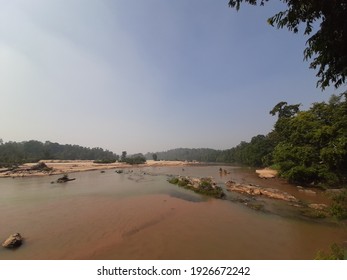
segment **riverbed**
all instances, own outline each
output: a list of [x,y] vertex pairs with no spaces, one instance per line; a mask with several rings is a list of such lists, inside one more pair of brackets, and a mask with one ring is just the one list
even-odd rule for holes
[[[314,195],[301,192],[298,188],[278,179],[259,179],[252,169],[229,166],[198,166],[127,168],[118,173],[112,170],[70,173],[69,177],[77,180],[61,184],[54,183],[59,175],[39,177],[15,178],[1,178],[0,183],[0,240],[4,240],[12,233],[19,232],[25,239],[23,245],[15,250],[0,249],[0,259],[313,259],[318,250],[327,250],[332,243],[344,243],[347,239],[347,232],[345,227],[336,223],[316,221],[300,216],[294,207],[283,202],[268,200],[258,201],[265,205],[265,211],[257,211],[236,199],[237,195],[227,192],[227,199],[223,200],[207,197],[166,182],[169,175],[176,175],[202,177],[212,177],[221,187],[228,179],[244,183],[260,184],[266,187],[275,187],[292,194],[301,200],[310,203],[327,203],[327,198],[318,191]],[[219,174],[219,168],[225,169],[227,173]]]

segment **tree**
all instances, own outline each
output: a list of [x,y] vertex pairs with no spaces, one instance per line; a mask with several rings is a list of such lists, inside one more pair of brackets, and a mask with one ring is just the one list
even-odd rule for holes
[[284,117],[289,118],[293,116],[297,113],[299,112],[299,110],[300,104],[291,105],[287,105],[287,102],[282,102],[284,101],[280,102],[270,111],[270,113],[273,117],[276,113],[277,114],[279,119]]
[[[268,19],[268,23],[279,28],[286,28],[292,32],[297,33],[301,24],[305,24],[304,35],[311,35],[307,41],[307,46],[304,51],[304,59],[307,60],[314,58],[310,64],[310,69],[318,69],[316,76],[319,78],[317,84],[323,90],[332,83],[337,88],[345,83],[347,72],[347,0],[281,0],[288,6],[287,10],[279,12],[272,17]],[[270,0],[229,0],[229,6],[239,11],[242,1],[253,5],[263,5]],[[316,22],[320,23],[318,30],[312,35],[315,29],[313,26]]]
[[144,155],[142,153],[138,153],[138,154],[131,155],[130,157],[126,157],[124,161],[129,164],[133,165],[134,164],[142,164],[146,163],[146,159]]
[[269,113],[273,116],[277,114],[278,115],[278,119],[274,126],[274,131],[270,133],[273,134],[269,137],[277,144],[280,142],[285,140],[290,136],[291,132],[289,123],[292,118],[296,116],[296,115],[300,110],[299,111],[300,104],[288,105],[287,106],[287,102],[280,102],[276,105],[274,107]]
[[295,109],[291,114],[280,114],[281,110],[286,111],[286,107],[295,108],[296,105],[289,105],[279,106],[279,102],[271,112],[273,113],[278,112],[278,119],[270,136],[275,139],[276,145],[272,154],[273,162],[279,167],[280,175],[295,183],[322,183],[328,185],[343,185],[347,180],[346,174],[347,166],[347,100],[346,98],[347,92],[338,96],[332,96],[329,102],[314,103],[309,110],[300,112]]
[[125,161],[127,157],[127,152],[126,151],[122,151],[121,159],[120,160],[121,162],[125,162]]
[[157,154],[154,153],[152,156],[153,160],[156,161],[158,160],[158,158]]

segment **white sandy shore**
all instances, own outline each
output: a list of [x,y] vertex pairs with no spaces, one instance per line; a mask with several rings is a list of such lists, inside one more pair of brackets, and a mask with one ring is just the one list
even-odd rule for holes
[[149,160],[144,164],[135,165],[131,165],[119,162],[107,164],[100,164],[94,163],[90,160],[42,160],[48,167],[53,169],[50,171],[40,171],[30,170],[31,167],[38,163],[27,163],[19,167],[16,171],[12,171],[0,172],[0,177],[16,177],[39,176],[45,176],[50,175],[63,174],[73,172],[80,172],[85,171],[100,170],[124,168],[145,167],[152,167],[175,166],[182,166],[192,164],[185,161],[159,161]]

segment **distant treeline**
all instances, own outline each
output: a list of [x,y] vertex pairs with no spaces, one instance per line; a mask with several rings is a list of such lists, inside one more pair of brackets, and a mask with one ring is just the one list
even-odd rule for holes
[[169,150],[168,151],[152,153],[148,153],[145,155],[147,159],[151,159],[156,156],[157,156],[157,160],[172,160],[189,161],[212,162],[220,162],[224,161],[219,159],[219,155],[221,155],[222,151],[206,148],[196,148],[192,149],[186,148],[179,148],[175,149]]
[[328,102],[314,103],[308,111],[299,111],[300,104],[289,105],[285,102],[279,102],[269,113],[277,116],[277,120],[272,131],[266,135],[258,135],[252,138],[250,142],[242,142],[234,148],[225,150],[203,149],[175,149],[164,152],[149,153],[145,156],[150,159],[154,156],[159,160],[179,160],[232,163],[258,167],[265,166],[271,166],[279,170],[280,175],[291,182],[305,184],[342,185],[347,184],[347,103],[346,98],[347,92],[337,96],[333,95]]
[[25,162],[35,162],[39,160],[46,159],[69,160],[118,160],[119,156],[112,152],[101,148],[88,148],[76,145],[68,145],[70,144],[63,145],[47,141],[44,143],[34,140],[19,142],[14,142],[10,141],[5,143],[0,139],[0,165],[24,163]]
[[232,163],[258,167],[266,165],[263,161],[264,157],[273,151],[273,145],[267,136],[259,135],[252,138],[250,143],[243,141],[237,146],[233,148],[225,150],[219,150],[204,148],[182,148],[172,149],[164,152],[148,153],[145,155],[147,159],[152,159],[155,154],[158,160],[170,160],[193,161],[216,163]]

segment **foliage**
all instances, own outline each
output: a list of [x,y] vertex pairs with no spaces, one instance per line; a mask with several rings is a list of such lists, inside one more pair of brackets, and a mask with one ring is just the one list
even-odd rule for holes
[[123,161],[128,164],[134,165],[135,164],[142,164],[146,163],[146,159],[144,155],[140,153],[141,154],[135,154],[129,157],[126,157]]
[[271,160],[271,156],[270,155],[274,147],[273,142],[269,136],[259,135],[253,137],[249,143],[243,141],[237,146],[225,152],[227,153],[226,158],[228,162],[239,163],[244,164],[250,166],[254,166],[258,167],[270,164]]
[[152,153],[152,157],[155,162],[156,160],[157,162],[158,158],[157,154],[154,153],[153,155]]
[[141,164],[146,163],[146,157],[142,154],[141,153],[132,155],[131,156],[127,156],[127,152],[123,150],[120,158],[120,162],[122,162],[133,165],[136,164]]
[[[299,27],[304,23],[304,34],[309,35],[304,52],[304,60],[312,59],[310,66],[311,69],[318,69],[317,75],[318,79],[317,86],[320,86],[323,90],[332,83],[337,88],[345,83],[345,79],[347,74],[347,54],[346,50],[347,42],[347,26],[346,22],[347,14],[347,7],[346,0],[326,1],[328,0],[304,0],[300,1],[294,0],[281,0],[288,6],[287,10],[281,11],[268,19],[268,23],[279,28],[286,28],[295,33],[299,32]],[[244,2],[254,5],[263,5],[269,0],[229,0],[229,6],[239,10],[241,3]]]
[[272,154],[273,162],[279,167],[280,175],[293,182],[306,184],[315,183],[322,183],[326,185],[336,185],[346,183],[347,157],[347,112],[346,93],[339,96],[333,96],[328,103],[324,102],[313,104],[309,110],[300,112],[299,110],[293,115],[289,116],[285,115],[279,115],[272,134],[276,136],[276,145]]
[[344,249],[340,246],[337,244],[335,243],[330,246],[330,252],[318,251],[315,257],[315,260],[344,260],[345,258],[345,254]]
[[343,192],[333,195],[332,200],[334,201],[333,202],[329,208],[329,210],[330,214],[338,220],[347,219],[347,190],[344,190]]
[[204,189],[208,189],[212,188],[212,184],[211,180],[204,178],[202,179],[201,180],[199,186],[200,188]]
[[122,151],[122,152],[120,160],[121,162],[125,162],[125,161],[127,157],[127,152],[126,151]]
[[111,160],[117,160],[118,156],[110,151],[99,148],[88,148],[75,145],[63,145],[47,141],[44,143],[33,140],[20,142],[7,142],[0,145],[0,164],[2,165],[6,164],[30,162],[36,162],[43,159],[72,160],[94,160],[98,159]]
[[180,178],[177,184],[179,185],[177,186],[186,187],[191,184],[190,183],[189,179],[185,178]]
[[214,197],[215,198],[222,199],[225,197],[225,193],[224,193],[222,188],[213,184],[211,179],[209,178],[203,178],[199,180],[199,184],[196,186],[194,182],[190,178],[186,177],[173,177],[169,179],[168,178],[168,182],[193,191],[197,193],[205,195]]

